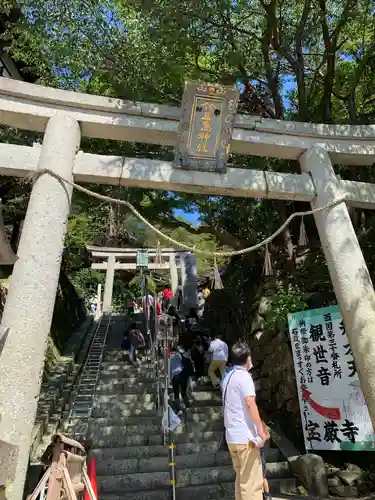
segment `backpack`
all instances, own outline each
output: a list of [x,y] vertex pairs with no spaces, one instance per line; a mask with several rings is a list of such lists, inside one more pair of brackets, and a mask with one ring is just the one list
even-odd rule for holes
[[181,355],[182,361],[182,367],[183,371],[186,371],[189,376],[195,375],[194,374],[194,366],[192,361],[189,357],[184,354]]
[[129,331],[129,342],[137,348],[142,348],[145,346],[145,342],[144,337],[140,330],[136,329]]
[[129,339],[128,336],[124,335],[122,339],[121,346],[122,349],[127,350],[129,349],[130,345]]

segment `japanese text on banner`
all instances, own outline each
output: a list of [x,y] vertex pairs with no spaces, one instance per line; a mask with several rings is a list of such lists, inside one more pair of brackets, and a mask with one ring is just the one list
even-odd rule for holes
[[373,450],[373,430],[361,389],[354,361],[338,306],[331,307],[290,314],[288,318],[302,422],[306,448],[308,450],[318,449],[335,450]]

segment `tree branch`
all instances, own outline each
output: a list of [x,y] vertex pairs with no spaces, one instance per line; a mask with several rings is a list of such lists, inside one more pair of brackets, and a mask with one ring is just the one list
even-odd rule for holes
[[277,27],[277,23],[275,11],[276,7],[276,0],[274,0],[268,5],[262,4],[266,11],[267,16],[266,21],[266,25],[263,33],[262,42],[262,51],[268,85],[271,92],[275,108],[275,118],[282,118],[284,113],[282,99],[280,93],[278,73],[274,73],[270,57],[270,44],[275,45],[276,40],[272,43]]
[[169,227],[173,229],[175,228],[182,227],[190,233],[194,235],[206,234],[210,234],[216,237],[220,244],[228,246],[234,249],[238,249],[243,248],[245,242],[240,242],[237,238],[221,230],[217,227],[205,225],[203,225],[196,227],[191,226],[190,224],[179,219],[172,217],[163,217],[161,220],[162,225]]
[[307,99],[305,79],[305,68],[303,52],[303,40],[305,28],[310,10],[311,0],[305,0],[302,14],[297,29],[295,42],[297,63],[296,68],[296,75],[299,106],[299,116],[302,121],[307,121],[308,115]]
[[346,0],[341,16],[336,25],[331,38],[327,21],[326,0],[318,0],[318,4],[320,8],[320,12],[322,31],[325,48],[327,66],[324,81],[324,88],[321,101],[322,116],[323,122],[332,122],[332,102],[333,86],[335,74],[336,52],[338,48],[338,39],[341,32],[348,20],[351,13],[357,3],[357,0]]
[[347,0],[345,6],[344,6],[342,14],[334,30],[332,37],[332,39],[334,47],[336,47],[338,38],[343,28],[347,22],[350,16],[353,12],[355,7],[358,2],[358,0]]

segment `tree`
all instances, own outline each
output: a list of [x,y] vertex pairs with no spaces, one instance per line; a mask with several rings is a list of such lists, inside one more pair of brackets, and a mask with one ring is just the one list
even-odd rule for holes
[[[197,79],[226,83],[238,83],[243,89],[240,112],[255,112],[278,118],[329,123],[368,123],[375,115],[373,70],[375,66],[374,35],[374,0],[203,0],[116,0],[72,0],[67,7],[58,0],[22,0],[20,4],[23,15],[22,21],[14,27],[15,36],[11,51],[13,56],[28,61],[31,67],[38,67],[41,83],[98,94],[179,105],[184,79]],[[200,212],[201,225],[198,229],[183,225],[192,234],[210,233],[222,244],[240,248],[272,232],[298,205],[276,201],[242,200],[220,197],[188,195],[136,190],[125,190],[120,193],[134,203],[151,220],[169,229],[182,225],[174,216],[174,207]],[[173,159],[172,148],[86,139],[82,146],[94,152]],[[255,168],[298,172],[298,163],[231,155],[230,162],[235,166]],[[292,261],[296,230],[292,225],[292,231],[286,230],[279,244],[286,248],[288,258]],[[373,179],[368,169],[352,171],[341,169],[344,174],[367,180]],[[95,221],[101,220],[103,230],[108,208],[95,203]],[[100,187],[101,192],[116,194],[116,188]]]

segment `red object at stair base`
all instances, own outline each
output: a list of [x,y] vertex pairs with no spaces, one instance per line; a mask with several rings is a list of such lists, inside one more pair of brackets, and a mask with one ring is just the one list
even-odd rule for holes
[[[96,461],[94,457],[92,457],[89,462],[88,465],[88,469],[87,471],[89,479],[91,483],[92,488],[96,498],[97,500],[98,498],[97,482],[96,475]],[[90,497],[88,491],[86,490],[84,498],[84,500],[90,500]]]

